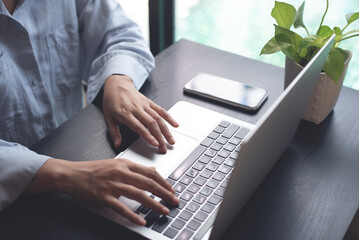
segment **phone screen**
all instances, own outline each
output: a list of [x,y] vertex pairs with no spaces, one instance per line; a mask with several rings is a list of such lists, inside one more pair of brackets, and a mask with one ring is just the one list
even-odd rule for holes
[[186,92],[198,95],[239,107],[249,110],[257,110],[267,98],[268,94],[267,90],[239,82],[207,74],[200,73],[185,85],[184,90]]

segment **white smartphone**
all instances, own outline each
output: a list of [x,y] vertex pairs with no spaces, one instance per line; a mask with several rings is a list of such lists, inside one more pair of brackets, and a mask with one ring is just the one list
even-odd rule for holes
[[252,111],[258,110],[260,106],[264,103],[268,96],[268,91],[264,89],[256,87],[236,81],[227,79],[212,75],[201,73],[199,73],[184,86],[184,92],[193,94],[197,95],[224,103],[247,110]]

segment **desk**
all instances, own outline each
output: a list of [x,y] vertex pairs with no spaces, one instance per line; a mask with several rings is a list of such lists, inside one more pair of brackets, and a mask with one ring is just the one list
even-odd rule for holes
[[[304,121],[300,125],[295,138],[240,214],[229,228],[224,239],[269,239],[341,239],[345,234],[358,207],[359,199],[359,111],[357,106],[359,102],[359,92],[344,87],[334,111],[320,126]],[[185,40],[181,40],[164,51],[156,57],[156,68],[141,90],[146,96],[167,109],[180,100],[188,101],[255,124],[282,91],[283,81],[283,69]],[[119,239],[140,239],[142,238],[108,221],[77,206],[66,196],[48,194],[22,198],[0,214],[0,233],[2,239],[24,239],[30,237],[34,239]],[[38,152],[60,158],[79,161],[108,158],[112,158],[119,152],[111,147],[102,114],[99,108],[91,104],[38,143],[34,148]],[[241,81],[265,88],[269,91],[269,98],[257,113],[250,114],[212,102],[184,95],[182,91],[183,85],[199,72],[203,72]],[[126,146],[130,144],[136,137],[128,131]]]

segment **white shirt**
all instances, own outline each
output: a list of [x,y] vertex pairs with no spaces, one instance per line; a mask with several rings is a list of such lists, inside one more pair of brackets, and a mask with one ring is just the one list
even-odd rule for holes
[[148,48],[147,44],[142,37],[138,26],[128,19],[116,0],[21,0],[11,16],[4,5],[0,0],[0,210],[4,209],[14,201],[26,187],[39,169],[50,156],[43,156],[27,149],[82,108],[82,89],[81,78],[88,82],[88,102],[92,102],[101,88],[105,80],[112,74],[122,74],[131,77],[135,85],[139,89],[154,66],[154,60]]

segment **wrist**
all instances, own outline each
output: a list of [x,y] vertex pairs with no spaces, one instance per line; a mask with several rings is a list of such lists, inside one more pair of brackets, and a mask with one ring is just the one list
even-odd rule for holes
[[109,77],[108,77],[104,83],[103,87],[104,91],[107,87],[110,87],[114,85],[112,84],[116,84],[117,86],[128,85],[128,84],[133,85],[133,83],[132,79],[128,76],[126,75],[114,74]]
[[72,162],[64,160],[51,158],[53,159],[47,160],[44,164],[38,171],[30,183],[27,187],[24,192],[26,194],[34,194],[50,192],[57,192],[66,193],[66,187],[69,183],[68,184],[68,179],[70,179],[69,175],[71,175],[73,171],[71,164]]

